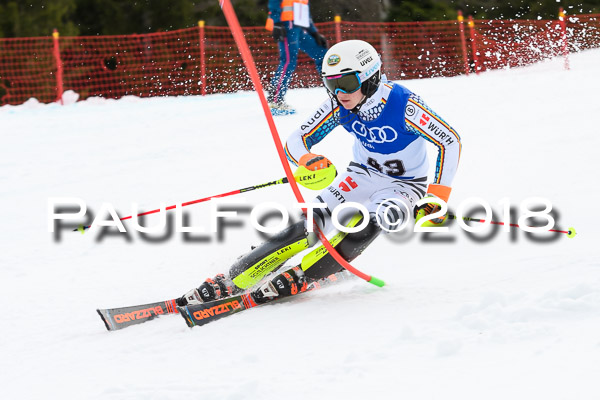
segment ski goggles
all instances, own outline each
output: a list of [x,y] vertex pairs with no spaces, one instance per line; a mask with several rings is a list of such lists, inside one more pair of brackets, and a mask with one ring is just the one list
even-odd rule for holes
[[361,88],[362,82],[360,76],[358,72],[354,72],[350,73],[331,76],[327,76],[323,78],[324,84],[328,90],[336,95],[340,92],[348,94],[354,93]]

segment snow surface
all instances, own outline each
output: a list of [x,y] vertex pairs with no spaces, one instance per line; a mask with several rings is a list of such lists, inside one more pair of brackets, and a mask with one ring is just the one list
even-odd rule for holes
[[[443,241],[414,234],[379,238],[353,265],[387,281],[383,289],[355,280],[285,302],[256,309],[199,328],[189,329],[180,316],[170,316],[115,332],[107,332],[95,309],[147,303],[177,297],[213,274],[226,271],[236,257],[261,240],[242,213],[244,227],[226,227],[222,241],[214,233],[189,243],[180,232],[157,242],[147,241],[126,222],[130,237],[61,231],[59,242],[48,230],[48,197],[80,197],[94,213],[106,202],[113,204],[122,216],[130,215],[133,201],[143,210],[188,201],[284,177],[256,94],[250,92],[206,97],[94,99],[64,105],[42,105],[32,99],[24,105],[0,107],[1,150],[0,199],[0,298],[4,307],[0,320],[0,386],[3,399],[181,399],[384,398],[431,399],[594,399],[600,398],[600,260],[597,241],[598,160],[600,109],[600,49],[571,55],[571,71],[564,71],[560,59],[524,68],[489,72],[476,76],[404,81],[462,135],[463,153],[450,204],[453,209],[473,195],[489,201],[497,218],[503,216],[498,201],[507,197],[515,207],[527,197],[546,197],[558,213],[558,229],[577,228],[577,238],[539,242],[519,231],[486,230],[473,239],[455,224]],[[326,96],[323,89],[291,90],[287,100],[300,110],[296,115],[275,119],[283,139]],[[342,171],[350,156],[350,136],[342,130],[334,132],[314,150],[330,157]],[[295,199],[285,185],[230,198],[251,205],[273,200],[290,207]],[[193,226],[209,226],[210,204],[187,207]],[[304,190],[307,200],[315,194]]]

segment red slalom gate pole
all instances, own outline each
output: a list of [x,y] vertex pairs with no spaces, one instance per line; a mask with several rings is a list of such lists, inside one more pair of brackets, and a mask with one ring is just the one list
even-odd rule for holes
[[[238,20],[230,0],[220,0],[219,3],[223,11],[237,46],[258,95],[278,153],[281,162],[296,198],[299,203],[304,203],[304,201],[287,160],[281,141],[266,99],[264,95],[262,85],[254,62],[249,48]],[[350,272],[364,280],[377,286],[381,287],[385,284],[382,280],[366,274],[358,270],[348,263],[334,248],[320,229],[315,226],[315,230],[320,240],[326,249],[339,264]],[[302,210],[306,213],[306,209]]]

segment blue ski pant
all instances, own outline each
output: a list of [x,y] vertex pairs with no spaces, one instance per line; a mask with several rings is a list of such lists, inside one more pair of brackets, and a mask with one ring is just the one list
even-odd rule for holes
[[283,100],[288,88],[292,75],[296,68],[298,53],[301,50],[312,58],[315,62],[317,70],[320,74],[324,56],[327,51],[327,48],[319,46],[311,34],[306,29],[295,26],[290,21],[285,40],[279,42],[279,48],[280,60],[279,65],[271,81],[271,87],[269,101],[275,102],[279,102]]

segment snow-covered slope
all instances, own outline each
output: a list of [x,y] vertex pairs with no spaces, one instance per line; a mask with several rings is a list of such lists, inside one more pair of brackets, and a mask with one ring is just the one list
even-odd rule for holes
[[[450,204],[454,210],[469,197],[479,197],[491,204],[497,219],[503,218],[499,201],[506,197],[515,208],[528,197],[547,197],[557,212],[557,228],[575,227],[579,233],[573,240],[559,234],[553,241],[539,241],[518,230],[489,229],[471,238],[455,224],[443,238],[410,234],[379,238],[353,265],[387,281],[382,290],[356,279],[285,303],[267,306],[198,328],[188,329],[180,316],[170,316],[115,332],[107,332],[94,309],[144,303],[176,297],[215,273],[224,272],[236,257],[261,240],[242,213],[244,227],[227,227],[222,238],[212,232],[188,241],[180,232],[152,242],[126,225],[130,236],[60,231],[60,241],[48,231],[48,197],[80,197],[92,212],[98,212],[103,202],[113,204],[122,216],[131,215],[131,203],[139,203],[140,210],[187,201],[277,179],[283,175],[256,93],[196,97],[106,100],[93,99],[64,106],[30,103],[0,108],[0,222],[0,298],[4,307],[0,316],[0,386],[3,398],[225,399],[338,398],[475,399],[597,399],[600,394],[600,260],[597,241],[598,158],[600,113],[599,49],[571,56],[571,71],[563,71],[561,59],[521,69],[488,72],[479,76],[406,81],[402,83],[420,95],[462,135],[463,153]],[[290,91],[288,101],[300,110],[297,115],[275,119],[283,139],[326,95],[322,88]],[[349,159],[350,136],[342,130],[334,132],[314,150],[331,158],[342,169]],[[290,207],[294,200],[289,187],[277,186],[230,198],[235,201],[246,200],[246,207],[273,200]],[[209,227],[210,204],[189,207],[192,225]]]

